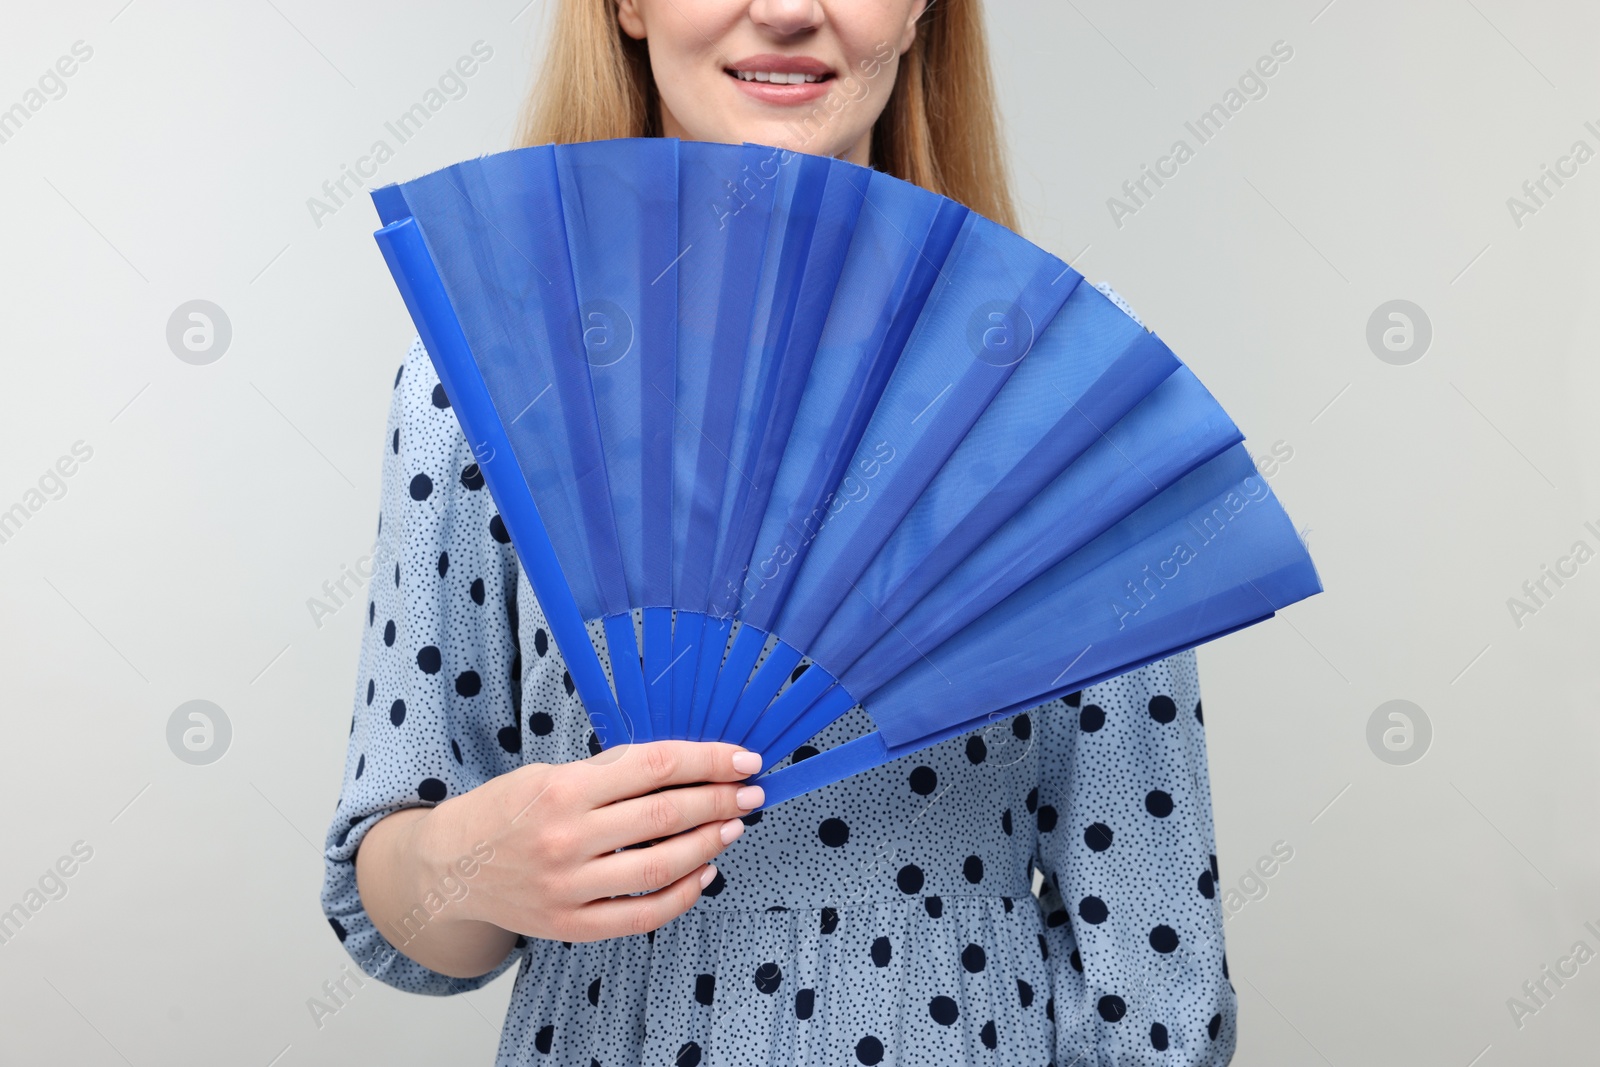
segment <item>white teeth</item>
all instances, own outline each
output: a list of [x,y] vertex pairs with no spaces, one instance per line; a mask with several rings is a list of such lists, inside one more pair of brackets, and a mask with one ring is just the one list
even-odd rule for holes
[[818,81],[819,77],[815,75],[803,74],[797,72],[791,73],[759,71],[735,71],[735,75],[741,80],[748,81],[767,82],[779,84],[791,84],[812,83]]

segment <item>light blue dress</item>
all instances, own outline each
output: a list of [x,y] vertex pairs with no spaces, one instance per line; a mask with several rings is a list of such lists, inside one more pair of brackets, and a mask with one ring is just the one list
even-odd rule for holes
[[[517,972],[496,1063],[583,1067],[801,1065],[1117,1067],[1227,1064],[1235,1046],[1236,993],[1227,977],[1202,714],[1194,651],[1185,652],[747,817],[748,830],[714,860],[720,873],[690,910],[652,933],[583,944],[524,938],[490,974],[464,981],[426,969],[395,950],[400,933],[376,929],[358,898],[353,858],[366,831],[387,813],[456,796],[526,762],[563,763],[598,751],[584,712],[433,368],[418,340],[396,378],[384,454],[378,560],[372,580],[341,796],[327,836],[322,904],[334,932],[366,973],[402,990],[440,996],[475,989],[512,967]],[[867,733],[871,723],[858,707],[779,764]]]

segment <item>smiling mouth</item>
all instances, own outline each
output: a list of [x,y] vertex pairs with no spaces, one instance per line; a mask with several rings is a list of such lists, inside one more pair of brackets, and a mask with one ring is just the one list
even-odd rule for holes
[[729,68],[724,68],[726,74],[740,81],[766,83],[775,85],[816,83],[831,80],[834,76],[831,72],[818,75],[795,72],[755,71],[740,71]]

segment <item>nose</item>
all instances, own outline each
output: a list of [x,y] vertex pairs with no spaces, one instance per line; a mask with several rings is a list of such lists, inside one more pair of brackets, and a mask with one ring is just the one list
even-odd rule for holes
[[749,7],[750,18],[756,25],[778,36],[791,37],[815,29],[824,19],[823,4],[818,0],[751,0]]

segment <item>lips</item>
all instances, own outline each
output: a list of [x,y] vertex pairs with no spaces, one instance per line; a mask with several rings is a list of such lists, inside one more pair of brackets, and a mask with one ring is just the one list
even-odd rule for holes
[[829,91],[827,83],[834,78],[833,68],[814,57],[766,53],[747,57],[723,69],[725,73],[745,95],[767,104],[786,105],[805,103],[826,95]]

